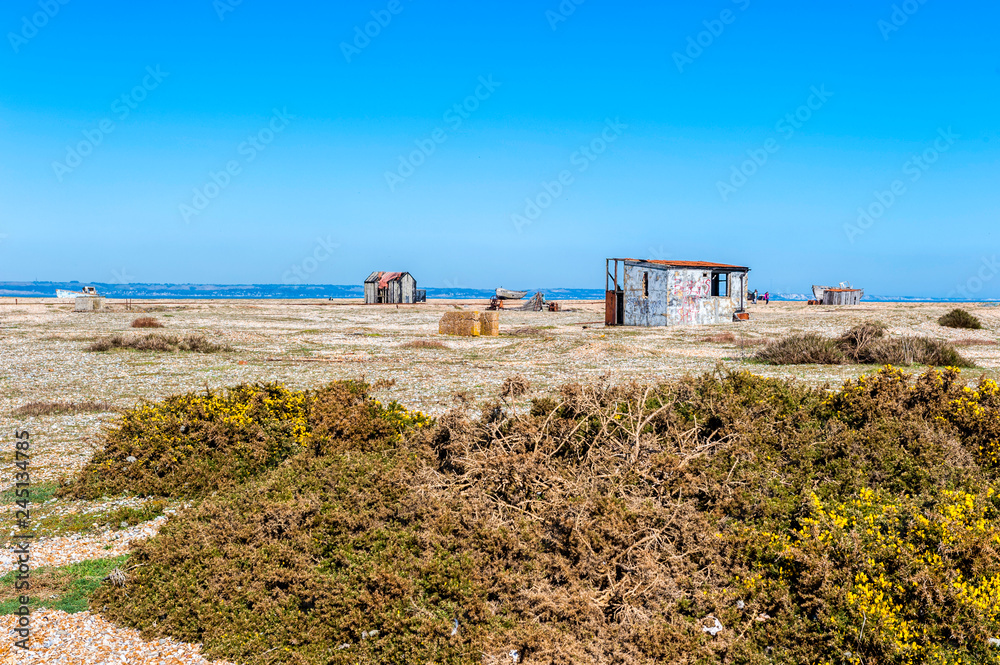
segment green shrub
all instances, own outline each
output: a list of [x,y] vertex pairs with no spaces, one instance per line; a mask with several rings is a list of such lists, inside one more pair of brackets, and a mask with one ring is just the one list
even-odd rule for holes
[[937,319],[938,323],[942,326],[953,328],[966,329],[982,329],[982,324],[978,318],[963,309],[957,308]]

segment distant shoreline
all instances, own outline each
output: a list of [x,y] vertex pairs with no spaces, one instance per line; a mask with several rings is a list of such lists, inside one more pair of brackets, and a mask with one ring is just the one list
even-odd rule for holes
[[[95,282],[0,282],[0,298],[36,298],[55,299],[55,289],[79,290],[84,286],[95,286],[100,294],[110,299],[155,300],[266,300],[361,299],[364,295],[362,285],[295,285],[261,284],[234,285],[137,283],[133,284],[115,284]],[[492,289],[453,287],[426,287],[428,300],[487,300],[496,292]],[[863,302],[874,303],[997,303],[998,299],[939,298],[919,296],[890,296],[866,295]],[[541,288],[529,290],[529,296],[540,290],[548,300],[577,301],[604,301],[604,291],[599,289]],[[772,293],[772,302],[804,302],[812,297],[805,294]]]

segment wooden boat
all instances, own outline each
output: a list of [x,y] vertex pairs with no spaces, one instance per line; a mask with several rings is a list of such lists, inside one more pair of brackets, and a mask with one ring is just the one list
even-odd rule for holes
[[813,295],[815,300],[822,301],[824,297],[825,292],[835,287],[814,285],[812,287]]
[[61,299],[65,298],[88,297],[96,297],[98,294],[95,287],[89,286],[84,288],[80,291],[73,291],[61,289],[56,289],[56,297]]
[[496,297],[502,300],[519,300],[524,298],[529,291],[517,291],[505,289],[501,287],[496,289]]

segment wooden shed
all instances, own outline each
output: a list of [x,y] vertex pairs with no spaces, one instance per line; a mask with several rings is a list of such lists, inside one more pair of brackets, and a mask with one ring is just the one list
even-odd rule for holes
[[393,272],[375,271],[369,275],[364,284],[364,300],[366,304],[405,304],[419,302],[415,279],[409,272]]

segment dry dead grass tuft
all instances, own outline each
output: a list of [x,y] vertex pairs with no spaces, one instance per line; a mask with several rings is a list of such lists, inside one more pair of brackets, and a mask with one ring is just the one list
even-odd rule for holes
[[202,353],[212,353],[233,350],[227,345],[213,343],[202,334],[189,334],[181,337],[151,333],[134,337],[121,334],[117,334],[95,341],[87,347],[87,351],[98,352],[104,352],[119,349],[128,349],[149,352],[163,352],[186,351]]
[[23,417],[88,413],[101,413],[115,411],[109,402],[90,400],[77,402],[49,401],[32,402],[13,410],[12,415],[16,417]]
[[435,340],[415,340],[401,345],[401,348],[418,349],[425,349],[448,350],[451,348],[442,342]]
[[833,339],[810,333],[789,336],[773,342],[757,353],[755,359],[769,364],[782,365],[814,364],[837,365],[852,363],[861,364],[909,366],[916,364],[932,366],[974,367],[973,363],[962,357],[952,345],[942,340],[913,336],[891,337],[887,335],[887,326],[878,322],[869,322],[852,327],[838,338]]
[[511,329],[502,333],[503,336],[520,337],[536,337],[545,335],[543,328],[530,326],[528,327],[523,327]]
[[960,347],[983,346],[989,346],[998,344],[993,340],[988,340],[972,338],[964,338],[950,342],[954,346]]
[[702,338],[701,341],[711,343],[735,343],[737,340],[736,336],[730,332],[726,332],[708,336]]
[[163,325],[157,318],[145,316],[134,319],[131,324],[131,328],[163,328]]
[[515,375],[505,379],[501,387],[500,392],[501,396],[505,398],[511,398],[516,399],[521,397],[530,391],[531,385],[527,378],[521,375]]
[[836,365],[845,364],[847,360],[844,354],[837,346],[836,341],[814,334],[809,333],[798,335],[793,335],[771,342],[756,354],[755,358],[760,361],[776,365],[823,364],[828,365]]

